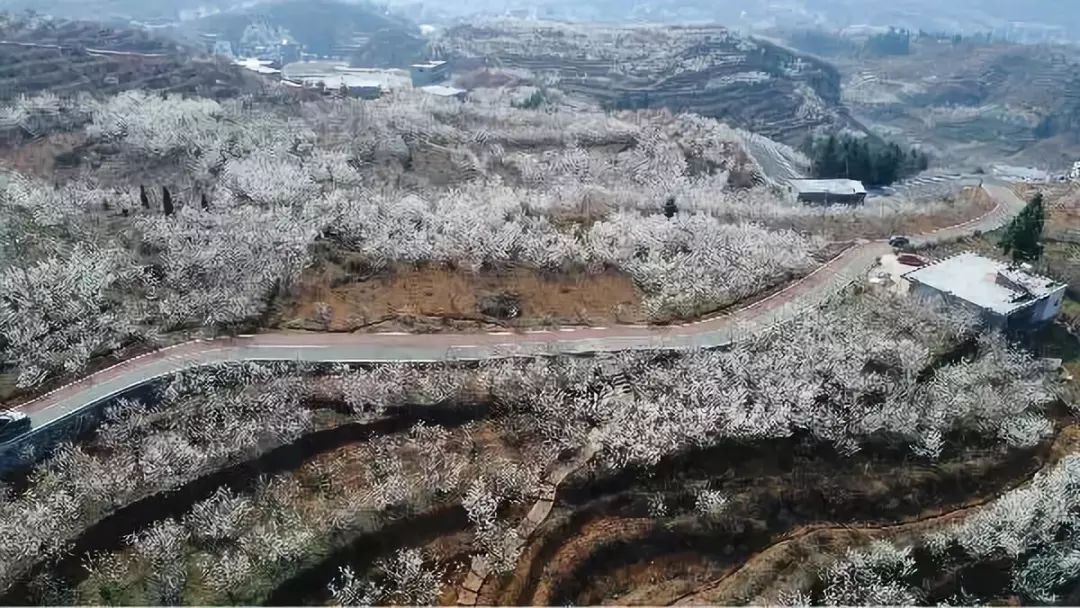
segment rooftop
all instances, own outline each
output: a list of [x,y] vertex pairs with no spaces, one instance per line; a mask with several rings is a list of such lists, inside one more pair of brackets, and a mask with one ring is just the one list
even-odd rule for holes
[[440,85],[432,85],[428,86],[420,87],[420,90],[426,93],[443,97],[455,97],[463,94],[467,92],[466,90]]
[[255,58],[245,58],[234,61],[234,64],[254,72],[262,74],[278,74],[282,71],[269,66],[274,62],[267,60],[262,60]]
[[1063,285],[1051,279],[1020,270],[1005,263],[969,252],[965,252],[904,274],[909,281],[920,283],[970,302],[984,309],[1003,315],[1008,315],[1060,289]]
[[431,61],[429,62],[413,64],[410,66],[413,68],[428,69],[432,69],[437,68],[446,64],[446,61]]
[[348,64],[344,62],[321,60],[303,61],[286,64],[282,69],[284,76],[291,79],[296,79],[308,77],[324,76],[338,72],[340,68],[347,68]]
[[823,193],[833,195],[841,195],[866,194],[866,190],[863,184],[859,181],[843,179],[811,180],[813,179],[796,179],[789,182],[796,192],[801,193]]
[[286,77],[291,80],[301,82],[308,86],[317,86],[320,82],[329,88],[338,88],[345,86],[352,88],[378,88],[384,91],[388,91],[411,88],[411,82],[407,72],[401,70],[335,67],[331,66],[323,71],[309,69],[300,75],[290,74],[290,68],[297,64],[290,64],[286,69]]

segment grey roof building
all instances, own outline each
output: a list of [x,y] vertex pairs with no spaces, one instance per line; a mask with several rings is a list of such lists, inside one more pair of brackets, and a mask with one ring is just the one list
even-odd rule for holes
[[798,179],[789,181],[790,186],[796,195],[796,199],[800,202],[816,204],[861,204],[866,200],[867,192],[863,184],[859,181],[844,179],[830,179],[824,180]]
[[942,296],[946,301],[958,303],[979,314],[989,326],[1004,330],[1012,330],[1041,325],[1053,319],[1060,311],[1067,286],[1051,279],[1028,272],[1002,262],[970,252],[966,252],[906,273],[904,277],[911,285],[912,293],[924,296]]

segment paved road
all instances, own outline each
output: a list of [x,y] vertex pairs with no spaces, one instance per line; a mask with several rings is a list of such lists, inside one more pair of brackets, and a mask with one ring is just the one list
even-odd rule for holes
[[0,40],[0,45],[15,46],[27,48],[34,48],[63,51],[64,50],[79,50],[91,55],[100,55],[151,58],[160,58],[168,56],[162,53],[145,53],[130,51],[119,51],[103,49],[85,48],[69,46],[64,46],[56,44],[46,44],[4,40]]
[[[661,327],[633,326],[595,327],[478,334],[333,334],[273,333],[186,343],[134,358],[60,388],[18,408],[29,415],[35,428],[40,428],[127,389],[193,366],[233,361],[376,362],[399,362],[466,361],[501,357],[608,352],[639,349],[696,349],[722,346],[792,318],[804,310],[817,305],[864,275],[880,256],[892,251],[886,243],[865,241],[850,248],[807,277],[774,294],[730,313],[686,325]],[[913,244],[921,245],[950,240],[975,232],[997,229],[1024,206],[1022,201],[1007,186],[992,184],[983,186],[999,205],[991,213],[975,221],[912,238]]]

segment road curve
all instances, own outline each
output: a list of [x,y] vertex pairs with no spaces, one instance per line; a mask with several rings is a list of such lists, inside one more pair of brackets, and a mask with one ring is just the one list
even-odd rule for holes
[[[272,333],[188,342],[130,359],[52,391],[16,408],[30,416],[34,429],[39,429],[140,384],[195,366],[234,361],[290,361],[347,363],[465,361],[505,357],[606,352],[653,349],[691,349],[719,347],[793,318],[803,310],[816,306],[866,273],[879,256],[892,251],[883,241],[863,241],[849,248],[811,274],[780,291],[740,309],[697,322],[673,326],[619,326],[463,334],[344,334]],[[972,233],[997,229],[1022,209],[1024,202],[1005,184],[987,183],[982,186],[997,204],[992,212],[975,220],[912,238],[914,245],[921,246],[955,239]]]

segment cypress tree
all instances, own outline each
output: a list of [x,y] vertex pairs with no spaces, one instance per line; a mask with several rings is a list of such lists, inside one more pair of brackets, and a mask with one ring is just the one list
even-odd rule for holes
[[1006,229],[999,244],[1005,254],[1010,255],[1015,262],[1037,261],[1042,255],[1043,247],[1040,242],[1045,224],[1045,212],[1044,199],[1042,193],[1036,193],[1029,203],[1009,225]]
[[163,194],[163,208],[165,216],[171,216],[174,211],[174,207],[171,195],[167,187],[163,186],[162,190]]
[[148,196],[145,189],[145,185],[140,185],[140,201],[143,209],[150,209],[150,205]]
[[678,208],[674,197],[669,197],[664,205],[663,212],[666,218],[671,219],[678,213]]

